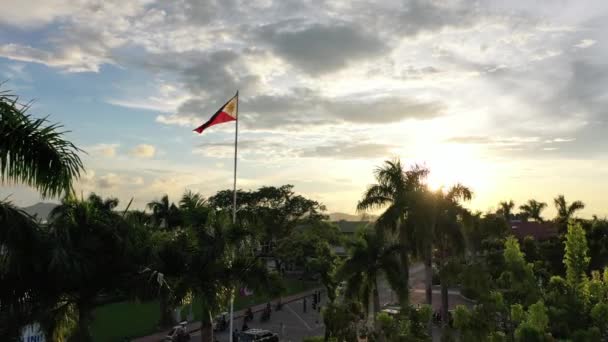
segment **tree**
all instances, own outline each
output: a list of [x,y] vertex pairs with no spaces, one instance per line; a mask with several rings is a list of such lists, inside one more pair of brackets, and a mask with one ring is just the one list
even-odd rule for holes
[[291,263],[303,267],[306,273],[313,276],[318,276],[327,290],[329,302],[333,302],[336,297],[337,278],[334,276],[339,263],[339,259],[335,254],[332,247],[343,243],[339,228],[334,224],[326,222],[318,222],[311,225],[301,227],[297,229],[291,234],[289,239],[285,239],[275,250],[275,255],[285,262]]
[[508,221],[514,218],[513,210],[515,206],[515,204],[512,199],[508,201],[504,201],[499,203],[499,209],[498,209],[496,214],[502,216]]
[[584,209],[585,205],[582,201],[575,201],[569,204],[567,202],[564,195],[559,195],[554,199],[554,203],[557,210],[557,215],[556,220],[562,227],[566,227],[568,222],[573,216],[577,211]]
[[[19,104],[17,97],[8,92],[0,92],[0,183],[22,183],[36,188],[45,198],[73,192],[73,184],[84,168],[78,154],[81,150],[64,138],[65,134],[61,125],[49,123],[46,118],[37,119],[27,114],[29,106]],[[48,256],[45,234],[33,219],[7,201],[0,201],[0,280],[0,340],[10,341],[19,338],[21,327],[41,317],[40,315],[50,311],[54,301],[54,294],[48,292],[46,288],[39,286],[46,282]]]
[[[377,323],[376,317],[380,310],[380,303],[377,279],[382,271],[393,288],[401,288],[407,286],[401,282],[399,262],[397,256],[399,246],[387,244],[381,235],[369,229],[360,232],[358,237],[350,243],[349,250],[349,256],[338,271],[337,276],[338,280],[347,280],[347,290],[345,294],[346,298],[359,298],[367,310],[368,317],[373,317],[373,321]],[[369,310],[371,302],[373,309]]]
[[170,230],[176,227],[180,222],[180,215],[178,207],[174,203],[170,203],[167,195],[163,195],[160,200],[155,200],[147,204],[147,206],[152,212],[152,216],[154,221],[157,226],[165,229]]
[[526,306],[531,304],[538,300],[539,292],[534,275],[532,264],[526,263],[524,255],[521,251],[517,240],[513,237],[510,237],[505,240],[505,246],[503,254],[505,264],[504,269],[498,280],[498,284],[501,289],[505,299],[510,304],[521,303]]
[[[406,172],[399,159],[394,161],[386,161],[382,167],[378,167],[375,171],[376,184],[370,185],[357,205],[357,211],[365,211],[373,209],[385,209],[377,220],[376,225],[380,231],[389,231],[398,232],[401,249],[400,254],[401,266],[405,284],[409,283],[409,255],[412,251],[411,244],[412,225],[415,223],[407,218],[413,203],[413,194],[425,188],[422,181],[428,173],[428,169],[416,166]],[[409,300],[409,294],[407,288],[398,293],[402,308],[407,311]]]
[[588,255],[588,248],[585,233],[580,223],[570,223],[568,226],[568,231],[566,235],[565,247],[564,264],[566,267],[566,280],[568,284],[578,291],[582,290],[587,281],[587,277],[586,273],[589,265],[590,259]]
[[441,280],[442,316],[444,325],[448,324],[448,288],[450,280],[454,278],[456,268],[459,263],[458,259],[464,252],[465,246],[462,225],[463,217],[469,215],[468,211],[460,205],[459,201],[469,201],[472,197],[472,193],[470,189],[460,184],[452,186],[447,192],[440,190],[436,193],[437,217],[433,243],[436,255],[435,262],[439,271]]
[[261,292],[270,292],[274,289],[278,289],[276,282],[276,278],[271,275],[256,253],[256,242],[248,228],[240,225],[231,223],[231,215],[223,212],[216,213],[212,211],[209,216],[204,226],[188,228],[187,233],[189,243],[182,247],[189,255],[183,283],[189,288],[181,292],[195,294],[201,301],[202,310],[201,325],[201,342],[213,342],[212,318],[214,313],[225,307],[237,287],[242,286]]
[[18,97],[6,92],[0,92],[0,181],[26,184],[37,189],[43,197],[52,197],[71,192],[73,188],[73,181],[79,177],[83,166],[78,154],[81,150],[64,138],[66,132],[61,130],[64,126],[49,123],[46,118],[36,119],[26,113],[30,106],[18,104]]
[[61,204],[51,212],[49,231],[52,240],[51,255],[48,266],[54,277],[46,286],[62,294],[61,306],[73,307],[77,324],[75,332],[71,337],[74,341],[91,341],[89,327],[98,294],[112,292],[130,287],[130,280],[141,271],[139,249],[135,232],[126,222],[122,216],[114,212],[108,207],[101,204],[115,201],[101,201],[98,196],[92,195],[86,200],[79,200],[70,196],[64,198]]
[[192,192],[188,190],[183,195],[179,203],[179,210],[181,213],[183,223],[190,226],[200,226],[204,224],[209,213],[210,209],[207,202],[201,194]]
[[[325,219],[325,207],[318,202],[296,194],[293,190],[293,185],[284,185],[279,187],[265,186],[253,191],[237,190],[237,200],[238,220],[254,228],[262,246],[264,246],[266,256],[274,258],[277,270],[281,270],[284,261],[274,251],[291,238],[296,227],[313,225]],[[210,207],[221,211],[232,212],[233,200],[233,190],[224,190],[209,198]]]
[[537,201],[532,199],[525,204],[520,206],[521,213],[525,219],[530,218],[535,220],[539,222],[543,222],[543,218],[541,216],[541,212],[547,207],[547,203]]

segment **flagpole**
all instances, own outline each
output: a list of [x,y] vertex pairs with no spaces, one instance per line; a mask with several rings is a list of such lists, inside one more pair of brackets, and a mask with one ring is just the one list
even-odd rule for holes
[[[233,191],[233,207],[232,220],[233,224],[236,224],[237,200],[237,186],[236,188],[237,180],[237,162],[238,140],[238,128],[239,118],[238,114],[239,108],[238,93],[237,89],[236,96],[236,110],[235,135],[234,158],[234,168]],[[229,337],[229,341],[233,342],[233,336],[234,306],[235,288],[232,288],[232,294],[230,300],[230,320],[229,327],[230,325]]]

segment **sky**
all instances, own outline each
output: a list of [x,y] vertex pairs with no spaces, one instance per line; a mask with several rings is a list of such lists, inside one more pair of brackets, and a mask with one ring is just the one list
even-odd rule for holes
[[[238,187],[251,190],[263,185],[293,184],[296,191],[324,203],[330,212],[352,213],[365,188],[374,181],[373,170],[387,159],[399,158],[408,165],[423,164],[431,169],[429,184],[435,188],[461,182],[476,193],[469,207],[483,211],[494,210],[499,201],[513,199],[518,205],[531,198],[549,203],[545,216],[554,216],[553,199],[558,194],[587,203],[582,216],[608,215],[608,136],[606,132],[608,116],[608,1],[426,1],[188,0],[169,1],[151,0],[3,0],[3,14],[0,18],[0,79],[7,81],[1,87],[34,102],[30,113],[63,124],[69,138],[82,149],[86,172],[77,183],[78,191],[118,197],[124,205],[131,199],[138,208],[166,193],[176,202],[186,188],[209,196],[232,185],[234,123],[215,126],[200,136],[192,132],[239,89],[240,99]],[[33,189],[4,184],[0,194],[21,206],[41,200]]]

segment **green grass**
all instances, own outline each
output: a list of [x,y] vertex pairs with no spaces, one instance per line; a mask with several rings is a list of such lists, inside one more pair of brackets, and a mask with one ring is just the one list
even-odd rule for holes
[[[122,341],[126,338],[142,336],[154,333],[157,331],[156,325],[160,317],[159,301],[153,301],[141,303],[128,301],[109,304],[98,307],[94,310],[94,319],[91,327],[91,331],[95,342],[113,342]],[[304,281],[293,279],[285,279],[284,282],[286,290],[283,296],[287,296],[305,291],[319,286],[317,282]],[[240,310],[252,306],[265,303],[272,299],[267,296],[257,293],[248,297],[237,297],[235,300],[235,310]],[[195,320],[199,320],[201,316],[201,308],[200,301],[195,298],[193,305],[193,312]],[[183,317],[188,310],[184,308]]]

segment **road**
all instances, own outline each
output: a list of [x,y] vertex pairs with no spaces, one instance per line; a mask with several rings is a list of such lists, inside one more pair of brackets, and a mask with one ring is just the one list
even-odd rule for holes
[[[324,327],[322,318],[319,312],[311,309],[312,295],[308,294],[307,299],[306,311],[302,299],[292,300],[299,297],[292,297],[290,303],[284,305],[281,311],[273,310],[270,321],[260,322],[261,312],[255,312],[253,321],[248,323],[248,328],[259,328],[278,333],[281,341],[301,341],[304,337],[319,336],[324,334]],[[411,288],[410,299],[412,304],[421,304],[425,302],[424,278],[424,267],[420,262],[412,266],[409,271],[410,275],[409,279]],[[397,298],[386,280],[381,279],[378,284],[381,305],[397,302]],[[450,290],[450,307],[460,304],[466,303],[457,290]],[[135,339],[139,342],[158,342],[163,333]],[[438,310],[440,303],[440,293],[439,289],[433,289],[433,308]],[[229,331],[214,334],[218,342],[229,342]],[[240,331],[243,323],[242,317],[234,320],[234,327]],[[194,331],[192,335],[192,341],[200,341],[200,331]],[[433,335],[433,341],[439,341],[439,330],[434,328]],[[328,302],[323,292],[321,302],[322,306]],[[199,326],[197,322],[192,322],[193,327]],[[261,309],[263,305],[255,309]]]

